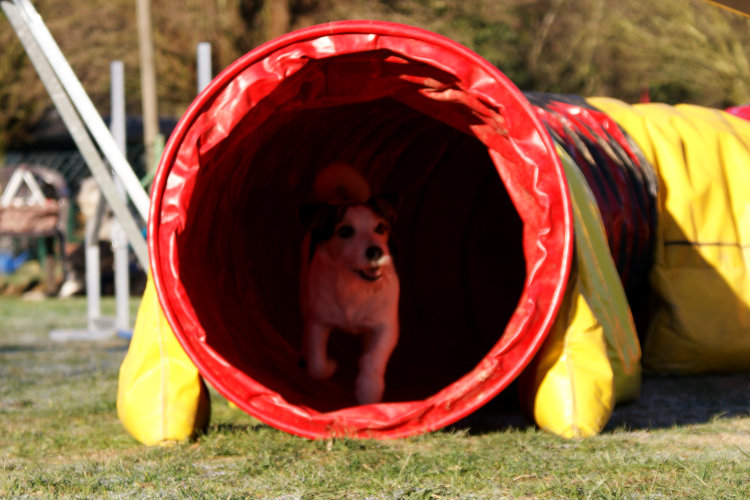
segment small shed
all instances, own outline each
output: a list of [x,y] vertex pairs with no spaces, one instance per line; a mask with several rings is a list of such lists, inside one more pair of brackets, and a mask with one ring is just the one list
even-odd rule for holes
[[31,238],[42,238],[47,251],[44,265],[45,273],[45,291],[51,295],[56,289],[54,250],[55,238],[60,242],[60,258],[64,260],[65,248],[66,228],[69,206],[69,192],[67,184],[61,174],[48,168],[26,164],[0,168],[0,236]]

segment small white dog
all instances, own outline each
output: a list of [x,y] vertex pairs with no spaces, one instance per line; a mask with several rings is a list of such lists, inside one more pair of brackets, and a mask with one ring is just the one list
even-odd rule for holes
[[331,330],[336,329],[349,333],[365,335],[363,352],[359,360],[359,369],[355,385],[355,397],[361,405],[380,402],[384,391],[386,366],[398,340],[399,332],[398,306],[400,285],[388,244],[391,231],[392,205],[381,198],[369,198],[369,187],[363,177],[351,166],[339,163],[326,167],[319,175],[313,188],[315,203],[303,206],[301,215],[307,230],[303,244],[301,276],[301,308],[304,321],[304,353],[308,374],[316,379],[327,379],[337,370],[337,363],[328,356],[327,347]]

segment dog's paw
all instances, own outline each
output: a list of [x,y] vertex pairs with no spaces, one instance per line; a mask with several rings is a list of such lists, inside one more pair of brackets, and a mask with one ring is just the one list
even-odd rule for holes
[[334,374],[337,369],[338,365],[336,361],[330,359],[323,363],[308,363],[307,370],[309,375],[313,378],[319,380],[324,380],[330,378]]
[[370,378],[364,378],[360,376],[357,380],[356,384],[355,395],[358,404],[362,405],[373,404],[381,402],[384,389],[384,381]]

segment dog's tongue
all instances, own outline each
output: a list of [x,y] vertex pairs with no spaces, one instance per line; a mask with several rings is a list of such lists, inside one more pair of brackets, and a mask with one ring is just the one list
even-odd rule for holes
[[358,274],[365,279],[373,281],[379,279],[381,276],[381,267],[371,267],[366,269],[358,270]]

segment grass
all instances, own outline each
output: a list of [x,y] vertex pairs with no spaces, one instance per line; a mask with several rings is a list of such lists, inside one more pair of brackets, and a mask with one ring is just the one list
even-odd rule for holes
[[[309,441],[275,430],[232,407],[213,392],[212,422],[207,435],[169,447],[144,447],[129,436],[116,418],[115,403],[118,368],[128,348],[125,340],[55,343],[48,339],[52,328],[82,328],[85,324],[85,299],[30,301],[2,297],[0,309],[0,497],[105,498],[505,498],[747,498],[750,494],[750,377],[746,375],[646,379],[641,400],[617,410],[605,432],[595,438],[568,441],[527,425],[520,416],[493,404],[452,428],[399,441],[361,441],[351,440]],[[112,310],[111,300],[103,305]]]

